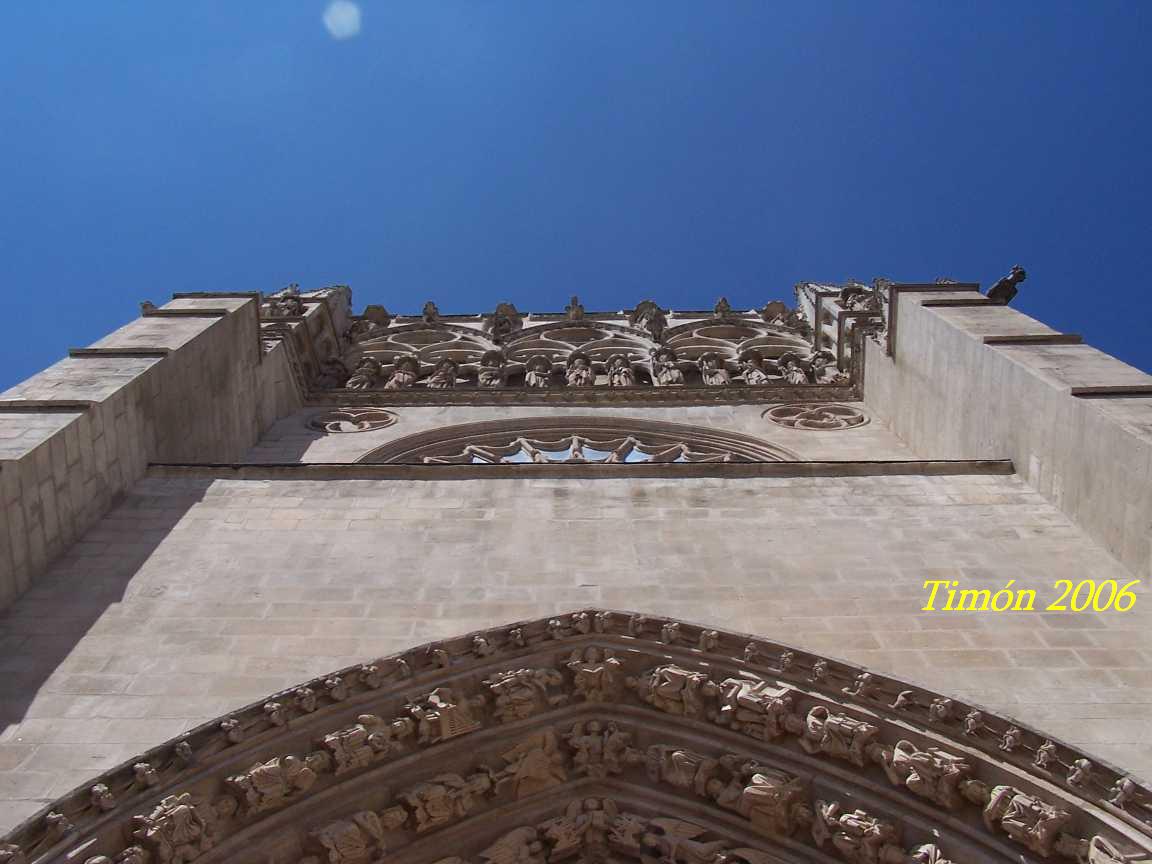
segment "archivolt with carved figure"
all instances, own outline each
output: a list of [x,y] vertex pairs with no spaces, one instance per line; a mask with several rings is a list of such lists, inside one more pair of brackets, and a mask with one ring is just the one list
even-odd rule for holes
[[270,697],[133,759],[54,803],[0,842],[0,862],[7,864],[178,864],[218,862],[298,864],[550,864],[563,861],[719,864],[815,861],[880,864],[1055,860],[1102,864],[1152,860],[1152,793],[1133,779],[1039,733],[945,696],[769,641],[662,618],[597,609],[474,633],[349,668]]

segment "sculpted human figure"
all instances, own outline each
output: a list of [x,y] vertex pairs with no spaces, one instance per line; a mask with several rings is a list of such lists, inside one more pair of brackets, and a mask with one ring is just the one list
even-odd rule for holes
[[529,359],[525,373],[524,386],[528,388],[548,388],[552,370],[552,362],[540,354]]
[[495,715],[498,720],[505,722],[527,718],[543,710],[563,704],[568,699],[564,694],[554,695],[548,689],[563,684],[563,679],[557,669],[538,668],[526,669],[501,671],[483,682],[489,689],[495,700]]
[[147,816],[140,815],[133,818],[130,835],[164,864],[185,864],[194,860],[214,846],[210,818],[205,805],[195,804],[190,792],[165,797]]
[[585,308],[580,302],[577,295],[572,295],[569,305],[565,307],[566,316],[568,320],[574,321],[583,320],[585,313]]
[[405,706],[417,726],[418,743],[423,744],[435,743],[480,729],[481,722],[472,715],[472,708],[484,705],[483,697],[477,697],[473,700],[458,699],[451,688],[440,687]]
[[515,829],[502,836],[494,843],[478,854],[480,858],[485,864],[545,864],[548,857],[546,847],[536,827],[524,826]]
[[512,785],[514,797],[520,798],[563,783],[567,780],[567,773],[555,732],[550,728],[521,742],[500,757],[509,765],[497,778],[497,789],[507,783]]
[[740,357],[744,383],[750,385],[763,385],[769,383],[769,376],[764,367],[762,354],[755,350],[747,350]]
[[652,357],[652,373],[654,383],[658,386],[677,386],[684,384],[684,376],[678,365],[678,358],[676,352],[669,348],[662,348],[654,351]]
[[792,352],[787,352],[778,358],[777,363],[779,371],[786,384],[797,385],[809,383],[808,374],[803,365],[802,359],[796,354]]
[[292,795],[309,790],[320,774],[331,768],[327,753],[313,752],[304,757],[290,755],[278,757],[252,766],[244,773],[227,778],[227,782],[241,794],[249,812],[256,813],[277,808],[287,802]]
[[426,386],[431,389],[450,389],[455,387],[458,374],[458,365],[455,361],[445,358],[438,362],[433,373],[426,382]]
[[936,748],[919,749],[911,742],[902,739],[892,749],[873,744],[868,751],[885,771],[893,785],[904,786],[914,793],[949,809],[956,809],[963,801],[959,786],[971,775],[970,765],[961,758]]
[[690,717],[703,717],[705,713],[704,698],[715,696],[719,692],[716,684],[708,679],[707,674],[686,670],[671,664],[654,668],[638,679],[630,679],[629,684],[635,687],[640,698],[665,713]]
[[428,301],[423,305],[422,318],[425,323],[434,323],[439,320],[440,314],[437,306],[433,301]]
[[706,833],[706,829],[678,819],[661,818],[650,820],[641,838],[639,856],[642,864],[714,864],[727,846],[726,841],[704,841],[697,839]]
[[790,690],[773,686],[762,680],[738,679],[727,679],[721,683],[721,706],[719,716],[720,723],[751,737],[763,740],[773,740],[786,732],[785,718],[793,714],[794,698]]
[[575,649],[566,665],[574,676],[574,690],[589,702],[601,702],[610,701],[617,697],[620,687],[620,671],[622,664],[612,653],[610,649],[602,649],[596,646],[591,646],[585,649]]
[[803,784],[798,778],[785,772],[763,766],[751,761],[740,762],[736,757],[722,757],[721,762],[731,773],[728,781],[712,780],[709,784],[708,793],[719,806],[735,811],[751,821],[754,826],[770,834],[789,836],[799,827],[811,824],[813,814],[807,804],[807,794]]
[[382,375],[382,367],[379,361],[370,356],[363,356],[357,363],[353,372],[344,385],[345,389],[356,390],[367,390],[372,388]]
[[823,753],[832,757],[847,760],[860,767],[864,766],[866,749],[879,735],[879,729],[871,724],[854,719],[845,714],[831,713],[825,706],[817,705],[810,709],[805,719],[803,731],[799,743],[804,750],[811,754]]
[[335,774],[339,774],[369,765],[380,755],[386,754],[391,748],[391,729],[378,715],[365,714],[357,716],[357,723],[350,727],[338,730],[323,737],[322,744],[330,751],[335,762]]
[[991,789],[989,801],[983,812],[983,820],[989,830],[1000,829],[1016,842],[1044,857],[1051,855],[1061,831],[1073,818],[1068,811],[1051,806],[1011,786],[1001,785]]
[[667,322],[665,310],[661,309],[654,301],[644,300],[634,309],[630,316],[630,325],[647,332],[654,342],[662,341]]
[[714,352],[705,352],[699,359],[697,364],[701,374],[701,379],[706,386],[728,386],[731,382],[730,376],[719,356]]
[[418,784],[397,796],[412,809],[416,832],[421,833],[465,816],[477,803],[476,799],[491,790],[493,785],[490,775],[482,771],[465,778],[458,774],[450,773],[439,775],[426,782]]
[[488,351],[483,354],[480,360],[480,369],[478,375],[478,385],[482,388],[497,388],[504,387],[506,383],[506,359],[501,351]]
[[505,302],[499,304],[493,314],[486,323],[490,335],[495,342],[500,342],[522,327],[522,318],[513,304]]
[[645,761],[649,777],[654,781],[663,782],[703,797],[709,797],[709,783],[717,778],[720,767],[720,761],[686,749],[667,745],[652,745],[646,750]]
[[625,765],[640,762],[640,753],[631,747],[632,736],[620,730],[614,721],[608,723],[606,729],[600,721],[594,720],[586,722],[577,722],[564,738],[576,754],[573,761],[575,770],[579,774],[601,780],[608,775],[621,773]]
[[830,842],[840,855],[851,864],[899,864],[905,860],[905,855],[900,846],[900,835],[895,825],[875,817],[860,809],[849,812],[843,810],[839,803],[817,800],[812,831],[813,838],[820,848]]
[[[835,376],[837,370],[835,369],[836,357],[832,352],[826,349],[820,349],[813,352],[807,359],[812,379],[816,383],[821,383]],[[828,373],[830,367],[832,372]]]
[[419,373],[419,361],[413,356],[401,356],[394,359],[394,367],[392,375],[384,386],[384,390],[397,390],[410,388],[417,380]]
[[370,811],[362,811],[355,814],[349,819],[336,821],[325,825],[311,835],[313,839],[327,853],[328,864],[357,864],[370,861],[375,853],[384,850],[384,828],[377,814]]
[[596,376],[591,366],[588,356],[582,352],[573,352],[568,361],[566,375],[567,387],[590,387],[594,385]]
[[635,386],[636,378],[627,357],[623,354],[614,354],[609,359],[607,364],[608,384],[612,387],[620,387]]

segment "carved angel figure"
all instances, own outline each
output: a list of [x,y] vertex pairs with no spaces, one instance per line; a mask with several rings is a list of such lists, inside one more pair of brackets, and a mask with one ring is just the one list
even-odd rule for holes
[[578,351],[572,353],[568,361],[566,375],[567,387],[592,387],[596,377],[587,355]]
[[607,368],[608,380],[609,387],[620,387],[635,386],[636,378],[626,355],[622,354],[615,354],[608,358]]
[[370,356],[363,356],[357,363],[355,369],[345,384],[345,389],[356,390],[367,390],[372,388],[382,375],[382,367],[379,361]]
[[768,383],[770,379],[763,365],[763,355],[757,350],[747,350],[741,356],[741,365],[745,384],[752,385],[763,385]]
[[703,383],[707,386],[728,386],[731,382],[730,376],[719,356],[714,352],[706,352],[698,359],[698,365]]
[[810,709],[805,719],[803,732],[799,742],[802,748],[810,754],[822,753],[851,762],[859,767],[863,767],[866,749],[879,735],[879,729],[874,725],[854,719],[845,714],[832,714],[825,706],[817,705]]
[[450,389],[455,387],[458,374],[458,365],[455,361],[445,358],[437,364],[433,373],[427,380],[426,386],[431,389]]
[[1011,786],[999,785],[991,790],[989,801],[983,812],[983,820],[989,830],[1000,829],[1016,842],[1044,857],[1048,857],[1052,852],[1062,829],[1071,821],[1072,816],[1068,811],[1051,806]]
[[510,670],[497,673],[483,682],[489,689],[495,699],[495,717],[502,722],[523,719],[544,710],[563,704],[568,699],[564,694],[554,695],[548,689],[563,684],[563,679],[558,670],[547,668],[526,669]]
[[962,803],[959,787],[970,774],[970,765],[961,758],[935,748],[920,751],[913,743],[902,739],[892,748],[875,745],[869,749],[894,785],[904,786],[914,793],[949,809],[954,809]]
[[690,671],[670,664],[654,668],[637,679],[630,679],[629,684],[634,687],[642,700],[667,713],[689,717],[702,717],[705,713],[704,699],[716,696],[720,689],[703,673]]
[[612,655],[612,650],[591,646],[582,651],[575,648],[566,666],[574,675],[574,690],[589,702],[605,702],[615,698],[620,688],[620,671],[622,663]]
[[682,820],[667,818],[657,818],[649,821],[641,838],[639,856],[643,864],[712,864],[728,845],[723,841],[706,841],[698,838],[707,833],[707,829]]
[[537,355],[529,359],[524,378],[524,386],[528,388],[548,388],[552,370],[552,363],[548,358],[541,355]]
[[413,356],[403,356],[395,358],[393,373],[384,386],[385,390],[409,389],[416,381],[419,374],[419,360]]
[[719,718],[720,723],[749,736],[761,740],[773,740],[785,733],[784,718],[792,714],[795,699],[789,689],[776,687],[761,679],[730,679],[721,682],[721,706]]
[[684,384],[684,376],[678,365],[678,358],[676,352],[669,348],[661,348],[653,352],[652,359],[652,374],[654,383],[658,386],[677,386]]

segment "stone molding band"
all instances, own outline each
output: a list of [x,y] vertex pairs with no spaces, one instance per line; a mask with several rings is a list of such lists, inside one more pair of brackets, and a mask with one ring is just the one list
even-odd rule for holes
[[421,864],[551,864],[579,854],[585,860],[640,860],[641,864],[763,864],[791,861],[844,861],[855,864],[1062,860],[1101,864],[1152,859],[1152,792],[1125,773],[1015,721],[968,703],[779,643],[658,616],[590,609],[445,639],[340,671],[272,695],[143,754],[66,795],[0,840],[3,864],[186,864],[190,862],[357,864],[383,860]]

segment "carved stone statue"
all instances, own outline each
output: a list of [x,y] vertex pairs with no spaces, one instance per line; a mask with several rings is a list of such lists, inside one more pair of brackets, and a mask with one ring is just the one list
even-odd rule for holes
[[717,779],[720,768],[720,761],[683,748],[666,745],[652,745],[647,750],[645,760],[649,777],[654,781],[666,783],[680,789],[691,792],[702,797],[710,797],[710,782]]
[[707,833],[707,829],[682,820],[666,818],[650,819],[641,839],[639,856],[642,864],[714,864],[728,845],[725,841],[707,841],[698,839]]
[[805,366],[805,360],[793,352],[786,352],[779,357],[777,361],[778,369],[785,382],[792,385],[801,385],[809,383],[808,373]]
[[548,858],[550,863],[566,860],[583,852],[585,862],[606,861],[609,853],[609,836],[619,815],[616,803],[610,799],[589,798],[572,801],[567,807],[563,816],[547,820],[537,827],[551,848]]
[[990,799],[983,812],[983,820],[989,830],[1000,829],[1016,842],[1045,858],[1051,855],[1061,831],[1073,818],[1068,811],[1051,806],[1011,786],[1001,785],[991,789]]
[[772,835],[790,836],[798,827],[811,825],[813,813],[807,804],[807,794],[803,784],[798,778],[785,772],[751,762],[737,763],[737,757],[723,757],[721,761],[731,771],[729,781],[713,780],[709,782],[708,793],[718,805],[734,811],[748,819],[758,829]]
[[626,355],[617,353],[608,358],[607,369],[609,387],[621,387],[636,386],[636,376]]
[[483,354],[480,360],[480,369],[478,375],[478,385],[482,388],[499,388],[505,386],[507,374],[505,369],[507,361],[503,353],[499,351],[488,351]]
[[653,351],[651,364],[653,381],[656,386],[677,386],[684,384],[684,376],[678,365],[678,357],[675,351],[669,348],[661,348]]
[[661,342],[667,325],[666,311],[652,300],[644,300],[634,308],[630,316],[629,322],[631,326],[644,331],[656,342]]
[[719,716],[719,723],[756,739],[770,741],[787,732],[783,719],[793,713],[794,697],[788,688],[776,687],[760,679],[730,679],[723,680],[720,686],[722,707]]
[[578,321],[583,319],[585,314],[585,308],[580,302],[578,296],[573,295],[569,303],[565,308],[566,318],[571,321]]
[[547,388],[551,379],[552,369],[552,363],[548,358],[542,355],[536,355],[528,360],[524,380],[524,386],[528,388]]
[[227,778],[227,783],[239,793],[250,813],[257,813],[278,808],[287,802],[293,795],[310,789],[320,774],[332,769],[328,754],[314,751],[303,758],[291,755],[279,757],[254,765],[245,772]]
[[817,800],[812,835],[817,845],[822,848],[830,843],[840,856],[851,864],[903,864],[906,855],[900,845],[900,832],[894,824],[877,818],[860,809],[849,812],[843,810],[839,803]]
[[415,831],[421,833],[464,817],[476,806],[478,798],[489,792],[493,787],[492,777],[482,770],[465,778],[458,774],[450,773],[439,775],[426,782],[420,783],[396,796],[410,808],[413,814]]
[[445,358],[438,362],[432,375],[427,379],[426,386],[430,389],[450,389],[455,387],[458,375],[458,364],[453,360]]
[[545,864],[548,858],[544,843],[537,828],[527,826],[517,828],[503,836],[478,854],[485,864]]
[[372,389],[382,375],[382,367],[379,361],[370,356],[363,356],[357,363],[355,369],[345,384],[345,389],[356,390],[365,390]]
[[489,689],[495,700],[495,717],[502,722],[520,720],[565,703],[568,697],[564,694],[553,694],[550,689],[561,685],[564,681],[558,670],[546,668],[524,669],[501,671],[483,682]]
[[419,360],[414,356],[398,356],[394,361],[393,373],[384,386],[384,390],[397,390],[411,388],[419,376]]
[[430,324],[438,322],[440,318],[440,313],[436,304],[432,301],[428,301],[423,305],[422,316],[423,322]]
[[637,679],[629,679],[628,685],[635,688],[641,699],[666,713],[694,718],[702,718],[706,715],[705,700],[716,696],[720,689],[704,673],[690,671],[670,664],[654,668]]
[[879,737],[879,729],[874,725],[852,718],[845,714],[831,713],[825,706],[817,705],[810,709],[805,719],[802,734],[799,740],[801,747],[810,754],[822,753],[837,758],[847,760],[860,767],[864,767],[866,748]]
[[836,368],[836,355],[827,349],[817,349],[807,359],[807,363],[811,376],[811,380],[817,383],[823,383],[835,377],[838,372]]
[[214,846],[213,825],[215,818],[210,805],[195,802],[189,792],[163,798],[148,815],[140,815],[133,818],[130,831],[132,838],[164,864],[186,864],[198,858]]
[[874,744],[869,749],[869,755],[882,766],[890,781],[895,785],[905,787],[914,793],[948,809],[955,809],[963,803],[959,786],[970,776],[971,768],[962,758],[933,747],[921,750],[908,740],[901,740],[892,748]]
[[698,365],[703,383],[707,386],[726,386],[731,384],[731,378],[722,361],[716,353],[711,351],[703,353],[698,361]]
[[509,766],[496,777],[497,789],[502,788],[506,784],[511,784],[514,797],[518,799],[566,782],[567,773],[555,732],[550,728],[520,742],[501,757]]
[[565,737],[566,742],[575,751],[574,768],[578,774],[596,779],[602,779],[611,774],[620,774],[628,764],[638,764],[642,759],[641,753],[630,746],[632,736],[620,730],[616,722],[609,722],[606,727],[599,721],[577,722]]
[[363,811],[355,814],[349,819],[332,822],[312,833],[313,842],[321,847],[326,854],[329,864],[362,864],[376,859],[377,854],[386,851],[384,843],[384,828],[378,815],[370,811]]
[[750,349],[742,353],[740,357],[744,383],[750,385],[763,385],[769,382],[769,376],[763,366],[763,356],[758,350]]
[[987,296],[991,302],[1000,305],[1008,305],[1017,294],[1019,284],[1026,280],[1027,276],[1026,271],[1020,265],[1014,265],[1007,276],[1001,278],[988,289]]
[[392,731],[389,724],[377,715],[365,714],[357,717],[357,724],[325,735],[320,743],[332,754],[336,775],[368,766],[379,757],[388,753],[392,748]]
[[482,707],[485,701],[482,696],[471,699],[459,699],[451,688],[440,687],[406,705],[408,712],[417,724],[419,744],[435,743],[475,731],[481,727],[481,722],[473,716],[472,709]]
[[589,357],[582,351],[574,351],[567,360],[566,382],[568,387],[590,387],[594,385],[596,376],[591,366]]
[[523,318],[512,303],[499,303],[494,312],[484,324],[494,342],[501,342],[514,332],[522,328]]
[[565,666],[574,674],[574,688],[577,694],[582,695],[587,702],[604,702],[614,700],[619,693],[621,682],[621,661],[615,658],[610,649],[603,649],[596,646],[591,646],[585,649],[575,649]]
[[716,318],[725,319],[730,318],[733,313],[732,307],[726,297],[720,297],[714,307],[713,313]]

